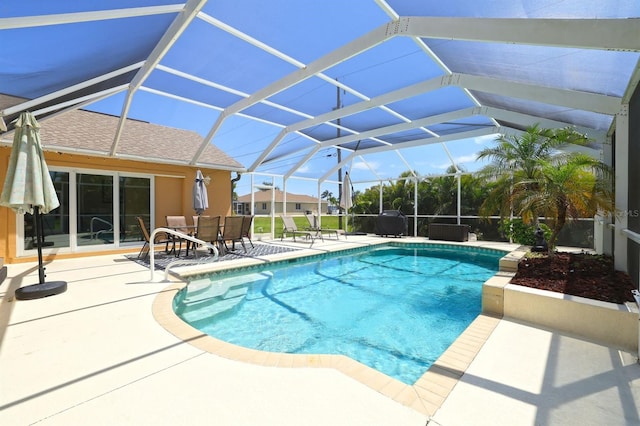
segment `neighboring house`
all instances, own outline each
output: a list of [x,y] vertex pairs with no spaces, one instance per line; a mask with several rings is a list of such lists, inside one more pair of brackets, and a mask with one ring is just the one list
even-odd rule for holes
[[[271,190],[262,190],[254,192],[254,209],[251,209],[251,194],[247,194],[239,197],[234,203],[234,209],[237,214],[250,214],[265,215],[271,213],[272,197],[275,197],[275,209],[274,214],[279,214],[283,213],[283,205],[285,196],[284,192],[276,188],[273,195]],[[327,212],[327,201],[323,200],[307,195],[290,193],[286,193],[286,210],[287,214],[303,214],[307,212],[317,212],[320,201],[320,210],[323,214]]]
[[[243,166],[210,143],[194,165],[188,164],[203,142],[203,138],[195,132],[171,128],[131,119],[126,120],[115,156],[110,155],[120,117],[80,110],[75,110],[39,120],[41,140],[61,206],[44,217],[45,242],[43,252],[46,258],[83,256],[116,251],[133,251],[140,248],[141,237],[135,218],[140,215],[152,228],[166,226],[166,215],[184,215],[189,218],[194,214],[191,194],[196,171],[200,169],[211,180],[207,188],[210,202],[205,214],[225,216],[231,213],[231,171],[244,171]],[[7,263],[33,261],[36,254],[31,216],[18,217],[12,210],[0,206],[0,257]],[[0,133],[0,182],[4,183],[14,132]],[[22,102],[22,99],[0,95],[0,109]]]

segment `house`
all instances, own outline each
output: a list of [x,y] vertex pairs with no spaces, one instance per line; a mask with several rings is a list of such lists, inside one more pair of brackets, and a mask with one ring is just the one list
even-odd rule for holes
[[[210,143],[195,164],[188,164],[202,144],[203,138],[195,132],[172,128],[132,119],[126,119],[116,154],[110,155],[120,117],[82,110],[75,110],[39,120],[41,139],[46,159],[61,206],[44,216],[44,234],[43,255],[45,259],[103,254],[107,252],[132,251],[139,249],[142,239],[135,219],[140,215],[151,228],[165,226],[167,215],[193,215],[192,188],[196,172],[199,168],[210,181],[207,190],[209,199],[213,200],[205,214],[225,216],[231,214],[231,171],[244,171],[243,166]],[[34,261],[37,254],[31,214],[20,216],[10,209],[0,206],[0,257],[7,263]],[[13,139],[13,131],[0,135],[0,182],[5,181]],[[24,100],[18,98],[0,95],[0,110]]]
[[[272,194],[272,190],[267,189],[254,192],[254,210],[251,209],[251,194],[247,194],[239,197],[234,203],[234,209],[236,213],[241,214],[258,214],[256,215],[270,214],[272,201],[275,199],[275,214],[283,213],[283,206],[285,194],[282,190],[275,188]],[[286,210],[287,214],[303,214],[307,212],[317,212],[320,204],[320,212],[327,212],[327,201],[307,195],[290,193],[286,192]]]

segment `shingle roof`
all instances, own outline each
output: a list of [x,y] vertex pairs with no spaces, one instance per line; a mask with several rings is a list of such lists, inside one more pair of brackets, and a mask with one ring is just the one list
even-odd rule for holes
[[[307,195],[301,194],[296,194],[287,192],[287,202],[310,203],[318,203],[318,198]],[[256,191],[254,198],[255,202],[271,202],[272,198],[271,190],[265,190],[263,191]],[[275,202],[283,202],[284,198],[284,192],[279,189],[275,189]],[[247,203],[251,202],[251,194],[247,194],[238,197],[237,201],[240,202]],[[326,203],[326,201],[322,200],[321,203]]]
[[[41,121],[41,139],[45,150],[79,150],[88,155],[104,156],[109,154],[120,117],[83,110],[73,110],[60,115],[47,118]],[[168,127],[136,120],[128,119],[124,127],[117,154],[117,158],[131,158],[141,161],[156,162],[187,162],[193,158],[204,139],[196,132]],[[196,166],[243,170],[244,166],[213,145],[209,143]],[[6,96],[0,94],[0,105],[6,106],[14,103]],[[12,137],[12,133],[6,133],[2,138]]]

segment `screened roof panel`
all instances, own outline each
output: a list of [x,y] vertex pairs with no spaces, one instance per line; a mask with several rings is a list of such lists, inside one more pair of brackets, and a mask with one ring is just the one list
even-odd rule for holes
[[552,105],[501,96],[475,92],[474,95],[485,105],[523,113],[536,117],[549,119],[563,121],[569,125],[583,126],[597,130],[604,130],[608,129],[614,117],[610,116],[586,111],[582,111],[571,108]]
[[595,92],[621,96],[626,88],[626,82],[609,78],[619,72],[631,73],[639,60],[636,53],[578,49],[542,46],[531,46],[458,41],[427,40],[427,43],[440,58],[445,61],[452,71],[474,75],[491,76],[495,78],[503,78],[508,80],[553,87],[559,87],[574,90]]
[[[341,144],[340,147],[356,152],[359,152],[366,149],[379,147],[385,145],[378,140],[366,139],[359,139],[356,141]],[[385,140],[384,142],[391,143]]]
[[426,132],[423,130],[414,128],[414,129],[385,134],[379,137],[382,140],[391,144],[395,144],[400,143],[421,139],[431,138],[435,136],[432,133]]
[[26,4],[22,1],[16,0],[3,2],[0,11],[3,18],[18,17],[40,15],[48,15],[81,12],[106,11],[115,9],[151,6],[173,5],[177,3],[175,0],[112,0],[101,2],[79,2],[71,0],[62,0],[51,2],[45,1],[35,5]]
[[[162,64],[206,80],[246,93],[251,93],[294,71],[296,67],[248,43],[229,33],[201,20],[196,19],[185,31],[163,58]],[[251,78],[246,77],[251,74]]]
[[149,76],[145,82],[145,88],[164,92],[189,99],[196,102],[201,102],[215,107],[224,108],[244,98],[243,96],[219,88],[203,85],[195,81],[185,79],[179,76],[160,70],[155,70]]
[[289,109],[285,109],[265,103],[259,103],[244,110],[243,114],[273,123],[277,123],[283,126],[289,125],[297,122],[304,118],[299,111]]
[[208,2],[202,11],[207,14],[303,63],[309,63],[351,41],[388,22],[388,17],[370,0],[349,0],[349,8],[353,13],[343,13],[344,0],[307,1],[273,0],[267,2],[256,0],[233,0],[235,1]]
[[405,37],[396,37],[376,46],[329,69],[328,74],[369,97],[378,96],[388,92],[444,74],[442,69],[426,56],[422,50],[412,39]]
[[[3,57],[0,73],[3,93],[26,98],[35,98],[120,68],[145,60],[171,21],[173,16],[155,16],[92,22],[84,22],[66,25],[55,25],[3,30],[2,39],[19,41],[14,43],[2,43]],[[40,52],[55,52],[55,61],[47,55],[36,54]],[[135,21],[136,25],[132,29],[130,21]]]
[[[322,124],[309,128],[307,128],[301,131],[300,132],[318,141],[324,141],[336,138],[337,134],[337,128],[333,125],[326,124]],[[342,135],[354,134],[353,132],[349,132],[345,130],[341,130]]]
[[480,128],[492,127],[494,123],[492,123],[487,120],[483,123],[473,123],[473,117],[469,117],[468,119],[443,123],[434,125],[429,128],[431,130],[436,133],[440,136],[450,135],[468,131],[473,130]]
[[[492,144],[495,132],[523,129],[540,121],[549,126],[576,125],[602,139],[622,106],[623,98],[639,81],[640,36],[640,3],[636,0],[520,0],[421,2],[410,0],[310,0],[305,2],[248,0],[184,0],[112,0],[36,2],[5,0],[0,6],[0,28],[4,53],[0,58],[0,92],[21,97],[0,112],[10,131],[19,111],[32,110],[39,120],[79,107],[112,114],[195,131],[203,137],[202,145],[213,143],[252,171],[329,179],[336,179],[338,167],[367,171],[369,177],[394,177],[407,168],[424,174],[469,158],[461,152]],[[429,156],[430,166],[419,164],[419,155]],[[114,131],[113,155],[117,155],[118,137]],[[200,164],[197,153],[185,164]],[[338,161],[336,145],[344,148]]]
[[451,111],[459,110],[475,106],[474,102],[460,87],[454,86],[448,86],[440,88],[389,104],[392,109],[413,120],[417,120],[421,118],[442,114]]
[[624,16],[638,16],[638,3],[634,0],[628,0],[611,2],[596,0],[567,0],[559,2],[555,0],[532,0],[526,1],[494,0],[480,4],[474,0],[459,0],[433,3],[429,2],[416,2],[412,0],[389,0],[388,2],[400,16],[441,16],[445,17],[464,16],[479,18],[592,18],[614,18]]
[[363,132],[374,129],[405,122],[387,110],[380,108],[372,108],[364,111],[360,113],[344,117],[340,120],[340,124],[343,126],[358,132]]
[[269,161],[272,162],[276,162],[281,161],[284,157],[288,162],[292,161],[297,162],[312,151],[318,148],[318,144],[312,142],[303,138],[297,138],[288,140],[292,143],[280,145],[271,155]]
[[[337,90],[336,86],[319,77],[314,76],[305,80],[274,95],[268,98],[268,100],[280,105],[286,105],[290,108],[304,113],[313,116],[321,114],[336,107],[337,103]],[[342,97],[343,101],[347,98],[344,94]],[[300,117],[300,121],[304,120],[304,117]]]

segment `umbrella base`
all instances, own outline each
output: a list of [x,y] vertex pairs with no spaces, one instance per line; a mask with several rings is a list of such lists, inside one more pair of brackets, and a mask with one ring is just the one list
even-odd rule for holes
[[67,282],[61,281],[51,281],[27,286],[19,288],[15,292],[16,299],[21,300],[29,300],[47,297],[65,292],[67,289]]

